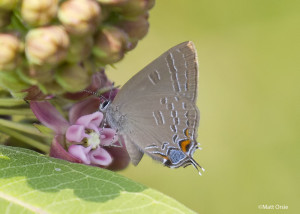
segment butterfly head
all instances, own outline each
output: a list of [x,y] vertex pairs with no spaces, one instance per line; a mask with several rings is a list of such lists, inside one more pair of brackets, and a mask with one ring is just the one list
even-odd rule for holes
[[106,100],[100,104],[99,109],[101,112],[106,112],[107,109],[111,102],[110,100]]

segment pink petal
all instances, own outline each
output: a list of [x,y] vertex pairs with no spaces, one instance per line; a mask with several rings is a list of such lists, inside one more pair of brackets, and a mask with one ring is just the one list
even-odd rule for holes
[[118,143],[120,143],[124,146],[122,147],[105,147],[105,148],[109,153],[112,157],[113,161],[108,167],[106,167],[107,169],[116,171],[117,170],[121,170],[127,167],[130,162],[130,158],[126,149],[124,142],[123,142],[120,138]]
[[48,102],[46,101],[31,101],[30,103],[30,107],[33,112],[39,121],[44,125],[50,128],[56,132],[54,133],[60,134],[64,134],[69,125],[68,121],[57,111],[55,107]]
[[102,129],[99,129],[99,130],[101,134],[101,145],[106,146],[110,145],[117,141],[118,139],[117,134],[116,136],[116,131],[114,129],[110,128],[106,128]]
[[97,148],[97,149],[90,151],[89,156],[90,159],[92,164],[97,165],[103,166],[107,166],[111,164],[112,162],[112,158],[108,152],[104,149],[100,147]]
[[119,89],[117,88],[115,88],[110,91],[104,93],[101,95],[107,99],[112,100],[114,100],[115,97],[119,91]]
[[69,112],[69,119],[71,124],[75,124],[76,121],[82,116],[90,114],[95,112],[99,110],[100,103],[100,99],[97,97],[92,96],[84,100],[73,105]]
[[91,162],[89,158],[88,153],[90,152],[91,148],[91,146],[87,147],[86,147],[79,145],[71,145],[68,150],[70,154],[79,159],[85,164],[91,164]]
[[104,87],[110,86],[112,85],[111,81],[109,81],[105,73],[105,70],[104,69],[100,71],[93,74],[92,78],[92,82],[91,87],[95,89],[96,90],[97,90]]
[[88,138],[89,136],[89,135],[85,133],[85,127],[81,125],[73,125],[69,127],[66,132],[66,139],[71,142],[78,142],[78,143],[82,141],[84,137],[85,138]]
[[98,128],[103,118],[103,114],[100,112],[98,111],[88,115],[82,116],[76,121],[77,126],[78,125],[82,125],[86,128],[92,129],[96,132],[100,132],[98,130]]
[[56,135],[53,140],[51,145],[50,152],[49,156],[52,157],[65,160],[71,162],[77,163],[81,163],[83,162],[79,159],[73,156],[64,149],[62,145],[64,144],[64,139],[63,135]]
[[25,98],[25,100],[36,100],[34,101],[41,100],[50,99],[53,97],[50,95],[46,95],[42,93],[38,86],[32,86],[24,90],[21,91],[23,92],[27,92],[27,94]]

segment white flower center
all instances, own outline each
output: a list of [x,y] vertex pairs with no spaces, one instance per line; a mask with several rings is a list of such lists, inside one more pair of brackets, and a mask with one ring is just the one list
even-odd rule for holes
[[92,148],[92,149],[96,149],[100,144],[101,140],[100,142],[100,136],[99,134],[95,132],[92,132],[88,135],[91,137],[87,138],[87,143],[89,147],[91,144]]

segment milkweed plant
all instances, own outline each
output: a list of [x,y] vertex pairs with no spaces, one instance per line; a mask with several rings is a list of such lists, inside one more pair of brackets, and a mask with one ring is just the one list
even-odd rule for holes
[[[105,124],[103,114],[98,111],[100,103],[105,99],[113,99],[119,90],[113,86],[113,82],[107,78],[105,71],[106,67],[122,60],[128,51],[133,50],[141,39],[147,34],[149,26],[148,18],[150,9],[154,6],[155,0],[0,0],[0,144],[28,148],[49,156],[73,162],[114,170],[120,170],[126,168],[130,160],[122,140],[117,138],[116,131]],[[115,144],[120,146],[110,146]]]

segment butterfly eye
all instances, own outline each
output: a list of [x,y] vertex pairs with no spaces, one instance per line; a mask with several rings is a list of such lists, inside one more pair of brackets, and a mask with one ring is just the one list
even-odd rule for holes
[[100,111],[102,111],[106,110],[107,106],[108,107],[110,103],[111,102],[107,100],[105,101],[102,103],[101,103],[100,107]]

